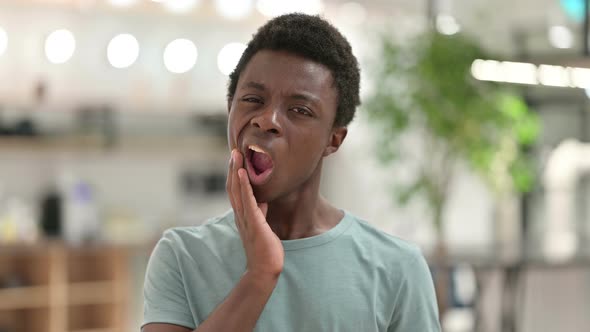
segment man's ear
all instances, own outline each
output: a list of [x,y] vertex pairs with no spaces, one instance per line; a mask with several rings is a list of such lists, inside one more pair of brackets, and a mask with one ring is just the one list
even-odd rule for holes
[[337,128],[333,128],[331,132],[329,141],[323,153],[324,158],[325,157],[337,151],[343,142],[347,134],[347,128],[345,127],[335,127]]

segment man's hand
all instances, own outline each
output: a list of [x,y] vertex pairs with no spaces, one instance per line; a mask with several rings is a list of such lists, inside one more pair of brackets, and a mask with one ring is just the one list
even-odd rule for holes
[[246,171],[243,167],[244,162],[242,154],[237,150],[232,150],[226,185],[226,189],[234,212],[236,224],[244,247],[247,260],[247,273],[264,278],[266,277],[277,278],[282,271],[284,262],[284,251],[281,241],[272,230],[266,220],[268,206],[267,202],[257,203]]
[[[284,254],[282,243],[272,230],[266,221],[267,203],[257,203],[246,171],[243,167],[243,156],[237,150],[233,150],[230,162],[226,188],[234,211],[235,219],[246,255],[247,261],[246,271],[229,294],[204,321],[197,328],[194,332],[243,331],[252,331],[276,285],[283,268]],[[175,332],[190,331],[190,329],[170,324],[151,323],[144,326],[142,332]]]

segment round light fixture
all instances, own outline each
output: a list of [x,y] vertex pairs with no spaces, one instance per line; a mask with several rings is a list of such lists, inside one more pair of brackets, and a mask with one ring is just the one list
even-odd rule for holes
[[230,43],[224,46],[220,51],[217,58],[218,67],[221,73],[225,75],[230,75],[235,68],[239,61],[243,53],[247,46],[241,43],[233,42],[235,43]]
[[215,6],[219,14],[225,18],[233,20],[238,20],[243,18],[247,16],[251,13],[253,6],[252,0],[215,0]]
[[176,39],[169,43],[164,50],[163,58],[165,67],[172,73],[184,73],[193,68],[197,60],[198,54],[197,48],[193,42],[187,39]]
[[180,14],[184,14],[189,12],[195,8],[201,0],[166,0],[161,2],[164,7],[169,11],[173,13]]
[[0,57],[6,51],[8,42],[8,37],[6,32],[1,26],[0,29]]
[[57,64],[61,64],[66,62],[73,56],[76,46],[74,35],[69,31],[65,29],[61,29],[53,32],[46,38],[45,43],[45,54],[48,60],[52,63]]
[[571,48],[574,42],[573,35],[569,28],[562,26],[551,26],[548,33],[549,40],[552,46],[556,48],[563,49]]
[[112,39],[109,43],[107,49],[107,57],[109,62],[113,67],[118,68],[125,68],[131,66],[137,59],[139,55],[139,44],[137,40],[133,35],[129,34],[119,34]]

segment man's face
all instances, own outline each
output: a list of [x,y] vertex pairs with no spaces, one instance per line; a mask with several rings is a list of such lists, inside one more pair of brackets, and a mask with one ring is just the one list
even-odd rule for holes
[[319,176],[322,158],[336,151],[346,135],[346,127],[332,128],[337,108],[337,93],[330,70],[321,64],[285,52],[264,50],[256,53],[251,59],[240,75],[236,90],[229,106],[228,140],[230,148],[237,148],[244,157],[244,164],[258,202],[268,202],[303,189],[315,175]]

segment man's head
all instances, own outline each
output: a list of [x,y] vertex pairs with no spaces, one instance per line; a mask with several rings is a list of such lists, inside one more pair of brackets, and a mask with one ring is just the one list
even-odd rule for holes
[[258,203],[289,197],[296,199],[298,193],[312,193],[318,190],[320,179],[322,159],[338,150],[347,134],[346,126],[353,118],[355,109],[359,102],[359,69],[349,44],[335,28],[318,17],[299,14],[290,14],[273,19],[259,30],[247,47],[237,67],[230,77],[228,100],[229,119],[228,124],[228,141],[231,148],[238,149],[244,157],[244,164]]
[[347,126],[353,118],[356,108],[360,103],[359,91],[360,81],[360,72],[357,60],[353,54],[350,45],[344,36],[331,24],[317,16],[294,13],[280,16],[271,20],[260,28],[249,43],[234,71],[231,73],[228,88],[228,100],[234,96],[240,75],[253,56],[261,50],[283,51],[309,59],[325,66],[331,71],[338,96],[338,102],[334,126]]

